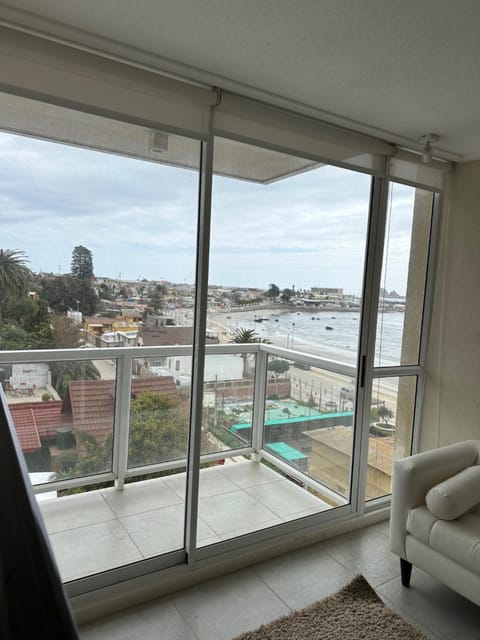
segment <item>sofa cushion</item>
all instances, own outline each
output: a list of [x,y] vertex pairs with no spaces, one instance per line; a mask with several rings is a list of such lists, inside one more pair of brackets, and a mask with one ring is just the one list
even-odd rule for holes
[[431,488],[426,495],[426,505],[433,515],[444,520],[452,520],[471,510],[480,502],[480,465],[476,465],[467,468]]
[[475,509],[452,521],[443,520],[435,517],[427,508],[422,506],[411,510],[408,515],[407,532],[425,544],[431,547],[443,555],[460,564],[470,571],[480,575],[480,513],[476,514]]

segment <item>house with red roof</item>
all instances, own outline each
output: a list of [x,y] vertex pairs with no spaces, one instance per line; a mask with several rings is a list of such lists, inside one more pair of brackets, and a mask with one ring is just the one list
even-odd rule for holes
[[[113,431],[115,398],[115,380],[78,380],[70,382],[64,400],[53,401],[13,403],[9,407],[23,453],[30,454],[41,450],[43,442],[53,442],[56,438],[58,428],[70,427],[73,432],[86,432],[101,442]],[[132,397],[136,398],[146,391],[166,395],[170,398],[177,400],[179,396],[173,377],[169,376],[153,376],[132,379]]]

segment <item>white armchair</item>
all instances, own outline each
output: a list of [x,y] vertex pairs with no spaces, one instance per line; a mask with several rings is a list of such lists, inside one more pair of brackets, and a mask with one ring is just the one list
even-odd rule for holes
[[390,528],[390,545],[392,552],[400,557],[402,584],[408,588],[413,565],[422,569],[480,606],[480,440],[469,440],[411,456],[394,463]]

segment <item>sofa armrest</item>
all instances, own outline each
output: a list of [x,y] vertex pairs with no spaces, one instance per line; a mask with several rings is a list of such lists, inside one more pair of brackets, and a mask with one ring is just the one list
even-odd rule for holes
[[406,559],[405,545],[407,516],[410,509],[425,504],[425,497],[430,488],[470,466],[478,464],[480,455],[480,441],[474,440],[468,440],[414,455],[394,462],[393,471],[390,528],[390,548],[396,554]]

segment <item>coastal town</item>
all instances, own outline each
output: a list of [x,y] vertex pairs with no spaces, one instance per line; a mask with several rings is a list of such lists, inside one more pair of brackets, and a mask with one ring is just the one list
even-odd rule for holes
[[[0,364],[0,378],[30,472],[51,478],[73,478],[110,469],[114,432],[118,363],[116,357],[101,357],[102,349],[134,347],[171,347],[150,357],[133,357],[130,375],[130,441],[129,464],[143,466],[186,457],[191,376],[195,289],[193,285],[94,276],[88,248],[75,248],[81,259],[78,270],[73,257],[71,274],[31,274],[28,288],[18,310],[18,301],[5,307],[0,337],[2,350],[29,348],[74,348],[93,351],[91,359],[62,361],[4,362]],[[348,495],[356,378],[312,366],[296,353],[295,330],[303,320],[329,318],[325,330],[332,329],[338,314],[358,318],[361,300],[339,288],[282,289],[271,283],[264,290],[210,285],[208,298],[206,344],[251,343],[251,354],[245,351],[208,354],[205,359],[202,430],[202,454],[216,455],[250,446],[254,440],[253,423],[256,357],[254,343],[275,343],[273,330],[269,333],[265,325],[278,328],[288,324],[286,339],[289,357],[268,356],[265,396],[264,441],[267,449],[294,470],[301,471],[344,496]],[[383,389],[371,411],[376,425],[370,493],[373,497],[389,490],[394,428],[388,423],[394,416],[395,394]],[[382,292],[382,303],[389,311],[403,311],[404,300],[394,292]]]

